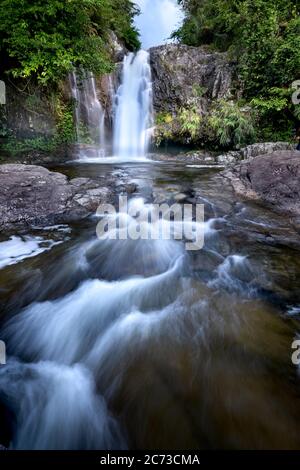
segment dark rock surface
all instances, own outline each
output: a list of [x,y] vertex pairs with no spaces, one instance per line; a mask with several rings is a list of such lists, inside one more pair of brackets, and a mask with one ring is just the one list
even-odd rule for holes
[[152,153],[147,157],[154,161],[167,162],[173,162],[185,164],[217,164],[216,158],[216,154],[215,156],[212,152],[206,151],[200,151],[196,150],[194,151],[184,152],[173,154],[175,153],[166,153],[168,152],[160,153]]
[[233,72],[234,67],[229,63],[227,55],[224,53],[208,52],[204,47],[193,47],[182,45],[171,44],[155,47],[150,49],[150,60],[152,72],[154,104],[154,107],[157,112],[176,112],[179,108],[194,105],[200,110],[205,112],[211,100],[215,99],[219,99],[229,95],[232,86]]
[[294,145],[287,142],[270,142],[266,143],[258,143],[247,146],[239,150],[228,152],[220,155],[216,151],[200,150],[192,150],[187,152],[173,153],[153,153],[148,156],[155,161],[172,161],[187,164],[192,164],[215,165],[219,167],[226,167],[230,165],[262,155],[267,154],[271,154],[277,151],[281,151],[285,150],[290,151],[294,150]]
[[112,201],[114,196],[114,183],[112,179],[107,178],[103,181],[92,180],[88,178],[77,178],[70,180],[63,174],[50,171],[43,167],[33,165],[11,164],[0,165],[0,232],[19,229],[34,225],[49,224],[69,222],[83,218],[96,211],[99,204]]
[[239,161],[248,159],[256,157],[262,155],[274,153],[275,151],[290,150],[294,150],[294,145],[287,142],[268,142],[264,143],[256,143],[245,147],[239,150],[233,151],[228,152],[217,156],[216,161],[221,164],[231,164]]
[[6,105],[3,107],[5,116],[0,124],[6,127],[18,138],[33,138],[40,137],[49,138],[53,137],[56,131],[56,122],[49,97],[46,94],[36,87],[26,91],[22,91],[22,87],[17,83],[13,84],[10,82],[6,84]]
[[271,154],[261,155],[256,157],[242,162],[223,172],[225,178],[229,179],[236,193],[240,196],[253,200],[262,202],[279,212],[284,213],[289,216],[298,224],[300,224],[300,152],[294,151],[277,151]]

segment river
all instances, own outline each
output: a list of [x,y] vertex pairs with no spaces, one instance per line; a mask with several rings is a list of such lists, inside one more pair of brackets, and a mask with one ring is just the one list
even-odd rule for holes
[[91,218],[80,223],[38,230],[13,241],[14,251],[19,247],[19,257],[1,258],[1,337],[7,342],[8,364],[0,370],[1,418],[6,423],[1,432],[2,442],[9,442],[12,449],[187,449],[300,448],[298,426],[300,415],[299,384],[296,367],[291,362],[291,344],[299,329],[300,281],[299,240],[286,219],[256,205],[237,200],[230,187],[215,168],[202,168],[177,161],[101,164],[75,162],[53,168],[72,177],[123,174],[139,188],[130,198],[142,211],[154,202],[204,203],[205,207],[205,242],[203,250],[186,252],[182,240],[99,240],[96,235],[97,218]]
[[[78,149],[72,162],[48,167],[71,177],[121,181],[113,196],[116,202],[130,184],[129,207],[147,216],[155,210],[153,204],[204,204],[204,219],[200,225],[204,233],[204,247],[189,252],[183,239],[99,239],[97,229],[101,217],[95,215],[76,223],[45,227],[32,227],[29,232],[0,237],[0,338],[6,342],[8,363],[0,367],[0,444],[13,449],[105,449],[300,449],[299,423],[300,405],[298,367],[292,363],[292,344],[299,330],[300,308],[300,251],[299,235],[284,215],[278,215],[260,205],[239,200],[217,166],[197,165],[175,148],[173,155],[148,153],[154,122],[152,80],[148,52],[125,55],[121,83],[109,82],[113,113],[113,143],[107,140],[107,117],[97,92],[94,74],[70,75],[70,84],[74,102]],[[138,229],[137,219],[126,214],[117,212],[113,220],[125,220]],[[171,16],[168,28],[159,32],[158,41],[179,19],[179,12]],[[155,18],[142,37],[144,46],[152,35]],[[161,223],[176,232],[179,226],[170,220]],[[163,4],[175,9],[175,2],[166,0]],[[89,137],[89,146],[85,144],[82,128]],[[149,2],[138,2],[146,8]]]

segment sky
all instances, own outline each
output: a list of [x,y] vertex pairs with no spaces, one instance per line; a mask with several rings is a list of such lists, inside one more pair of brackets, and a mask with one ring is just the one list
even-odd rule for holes
[[181,22],[183,15],[178,5],[176,0],[135,0],[135,3],[141,8],[141,14],[136,19],[136,25],[140,32],[141,36],[142,46],[144,49],[165,43],[173,32]]

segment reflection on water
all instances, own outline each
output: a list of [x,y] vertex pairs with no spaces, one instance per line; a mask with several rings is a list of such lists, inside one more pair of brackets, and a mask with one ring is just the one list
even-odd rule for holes
[[299,448],[300,388],[296,367],[291,364],[291,344],[299,328],[300,284],[299,237],[283,218],[258,207],[235,200],[231,191],[217,175],[215,169],[200,169],[172,163],[127,165],[69,165],[59,169],[70,176],[93,176],[114,171],[125,171],[139,186],[138,198],[146,203],[179,201],[204,203],[206,219],[210,229],[206,235],[204,250],[186,253],[183,242],[171,240],[97,240],[95,231],[97,220],[93,219],[72,226],[72,232],[39,231],[39,236],[61,242],[32,257],[22,256],[0,270],[2,318],[1,338],[6,341],[9,358],[8,364],[0,369],[0,418],[5,424],[5,432],[0,435],[3,442],[13,448],[92,449],[188,449]]

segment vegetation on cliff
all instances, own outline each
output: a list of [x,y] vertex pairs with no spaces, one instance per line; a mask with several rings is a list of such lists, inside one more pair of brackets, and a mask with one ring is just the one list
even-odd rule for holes
[[291,84],[300,77],[300,0],[216,0],[212,2],[208,0],[178,0],[186,14],[183,24],[179,30],[174,33],[174,37],[184,44],[194,46],[207,45],[214,50],[228,51],[229,57],[237,63],[238,74],[242,87],[242,98],[239,103],[241,107],[249,106],[249,116],[255,120],[256,138],[261,140],[268,139],[290,139],[292,134],[292,128],[299,123],[300,115],[299,106],[294,106],[291,99]]
[[96,73],[104,73],[110,71],[112,66],[108,52],[107,41],[110,31],[114,31],[130,50],[139,47],[138,33],[133,25],[133,19],[138,10],[130,0],[34,0],[2,0],[0,14],[0,49],[3,68],[14,77],[33,78],[42,84],[54,83],[65,76],[73,67],[81,67]]
[[240,106],[238,102],[228,101],[223,98],[214,101],[206,114],[202,115],[195,106],[190,106],[179,109],[175,116],[169,113],[159,113],[156,118],[156,122],[155,141],[158,146],[164,141],[169,141],[216,150],[223,149],[240,149],[257,140],[257,132],[254,115],[250,108]]
[[120,41],[131,51],[140,47],[138,32],[134,26],[134,17],[138,12],[136,5],[130,0],[49,0],[0,0],[0,45],[1,63],[0,78],[5,80],[10,87],[14,95],[20,95],[21,106],[27,110],[33,108],[33,113],[44,107],[45,102],[56,124],[55,136],[39,135],[20,140],[6,124],[5,114],[0,115],[0,136],[5,137],[4,149],[12,153],[34,150],[51,151],[64,142],[68,144],[74,140],[74,130],[72,112],[72,103],[65,99],[61,84],[71,70],[77,69],[88,70],[97,75],[112,71],[114,66],[111,55],[111,33],[114,32]]

